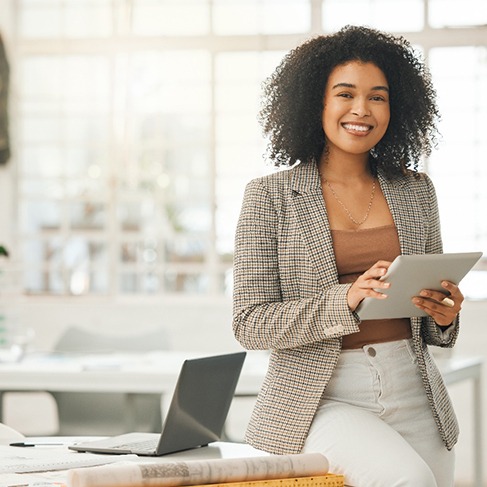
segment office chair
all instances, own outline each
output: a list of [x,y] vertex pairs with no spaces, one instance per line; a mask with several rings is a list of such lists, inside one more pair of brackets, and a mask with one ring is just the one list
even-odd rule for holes
[[[162,427],[162,398],[160,394],[152,394],[57,392],[50,391],[57,405],[59,428],[56,434],[62,436],[91,435],[114,435],[132,431],[149,432],[160,432]],[[137,335],[107,335],[76,327],[70,327],[65,332],[54,347],[54,352],[63,353],[108,353],[139,352],[170,349],[166,330],[160,329]]]

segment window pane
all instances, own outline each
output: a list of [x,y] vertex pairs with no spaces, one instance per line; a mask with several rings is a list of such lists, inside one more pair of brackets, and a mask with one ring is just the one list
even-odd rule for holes
[[209,281],[206,275],[199,273],[191,273],[170,271],[165,274],[164,281],[166,291],[170,293],[189,293],[194,294],[207,293],[208,289]]
[[326,31],[330,32],[335,31],[348,24],[363,25],[367,25],[379,29],[391,32],[418,31],[422,29],[424,25],[424,21],[423,0],[324,0],[322,13],[323,17],[323,26]]
[[215,82],[216,92],[216,162],[217,182],[216,191],[217,207],[216,211],[217,249],[220,255],[224,260],[233,253],[234,233],[243,195],[244,188],[249,179],[263,174],[267,170],[263,157],[265,146],[257,119],[260,103],[261,83],[273,70],[283,56],[283,52],[243,52],[241,53],[220,53],[216,59],[216,78]]
[[134,0],[133,5],[133,30],[135,34],[143,36],[174,35],[201,35],[209,33],[209,9],[208,0]]
[[213,0],[213,31],[219,35],[264,34],[282,34],[308,32],[310,28],[310,9],[309,0]]
[[60,37],[63,29],[62,22],[62,10],[60,7],[60,0],[46,0],[42,1],[34,0],[19,0],[18,31],[21,37],[30,38]]
[[61,230],[61,207],[57,201],[47,201],[29,200],[25,199],[21,202],[20,209],[20,216],[19,227],[22,232],[29,233],[56,230]]
[[476,26],[485,26],[487,23],[487,5],[485,0],[463,0],[460,2],[457,0],[429,0],[429,23],[433,28],[453,27]]
[[[485,188],[487,184],[487,167],[484,163],[487,146],[483,129],[483,122],[487,117],[487,97],[485,91],[487,84],[487,47],[458,47],[454,48],[435,48],[430,51],[429,61],[438,95],[438,100],[442,115],[440,130],[443,137],[438,151],[433,152],[429,165],[429,170],[436,184],[442,220],[442,228],[446,251],[462,251],[481,250],[487,253],[487,221],[484,214],[487,201],[485,194]],[[452,65],[456,66],[455,70],[450,69]]]
[[31,107],[36,108],[35,102],[48,102],[51,109],[75,110],[79,112],[88,112],[94,110],[101,112],[107,112],[110,106],[111,84],[109,65],[103,56],[31,56],[24,59],[20,66],[21,71],[20,80],[20,89],[23,96],[32,103]]
[[93,37],[108,37],[112,32],[112,0],[18,0],[18,11],[19,33],[22,38],[44,38],[63,37],[70,38]]

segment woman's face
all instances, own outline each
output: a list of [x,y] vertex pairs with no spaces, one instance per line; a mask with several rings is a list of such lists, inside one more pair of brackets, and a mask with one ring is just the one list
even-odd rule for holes
[[381,139],[386,132],[390,119],[389,88],[385,75],[375,64],[352,61],[336,67],[330,74],[325,90],[322,123],[327,143],[329,156],[336,151],[355,155],[368,153]]

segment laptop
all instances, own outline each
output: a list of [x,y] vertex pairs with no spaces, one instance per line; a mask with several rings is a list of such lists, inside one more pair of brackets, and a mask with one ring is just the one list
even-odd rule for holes
[[235,353],[185,360],[182,365],[170,406],[163,425],[161,434],[153,433],[130,433],[114,436],[106,439],[83,442],[68,446],[72,450],[83,452],[122,454],[134,454],[144,456],[158,456],[208,445],[208,443],[220,440],[226,419],[247,352]]

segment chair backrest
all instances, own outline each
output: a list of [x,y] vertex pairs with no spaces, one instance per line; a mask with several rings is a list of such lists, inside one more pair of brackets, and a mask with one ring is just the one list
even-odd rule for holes
[[[162,427],[162,398],[160,394],[85,393],[79,392],[51,392],[57,404],[59,426],[57,434],[62,436],[91,435],[114,435],[132,431],[153,432],[160,432]],[[168,336],[166,330],[160,328],[141,334],[103,334],[90,330],[77,327],[70,327],[65,332],[54,347],[54,352],[65,353],[102,353],[135,352],[166,350],[170,348]]]
[[162,328],[152,330],[139,334],[108,334],[77,327],[69,327],[60,338],[54,347],[54,351],[59,352],[86,352],[90,353],[131,352],[140,352],[170,349],[169,337],[166,330]]

